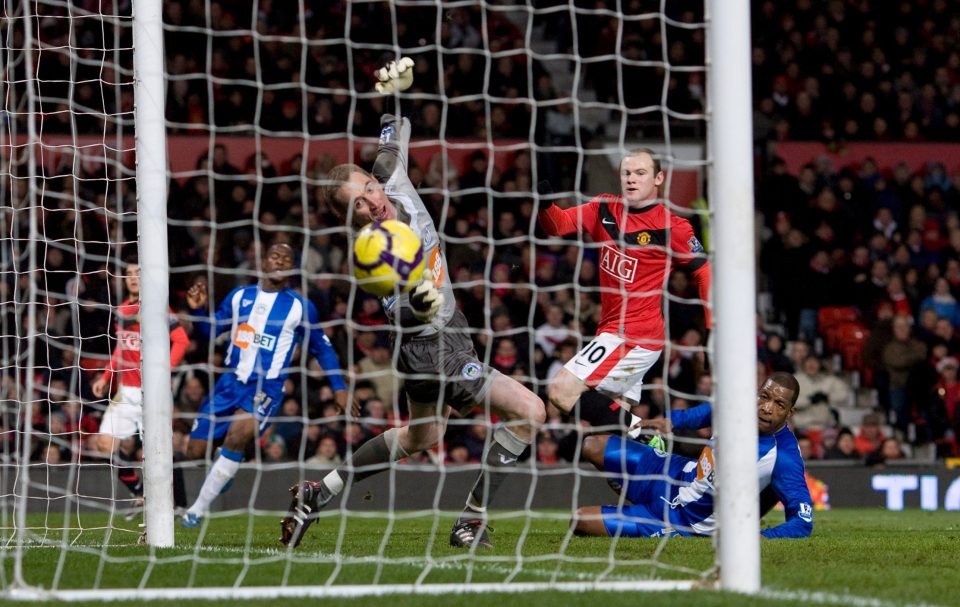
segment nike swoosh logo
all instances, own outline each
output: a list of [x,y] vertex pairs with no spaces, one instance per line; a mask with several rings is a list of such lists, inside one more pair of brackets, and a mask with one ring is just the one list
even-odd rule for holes
[[602,224],[609,225],[614,225],[617,223],[616,222],[612,220],[602,219]]
[[503,464],[511,464],[516,462],[517,461],[517,457],[509,458],[502,454],[500,454],[500,462]]
[[253,300],[245,299],[243,299],[241,303],[243,307],[244,306],[247,306],[253,303]]

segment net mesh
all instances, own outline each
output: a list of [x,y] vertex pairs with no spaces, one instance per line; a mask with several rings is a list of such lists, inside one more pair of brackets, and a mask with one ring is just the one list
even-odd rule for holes
[[[136,251],[136,205],[132,161],[133,85],[131,68],[132,50],[129,13],[102,14],[81,6],[41,2],[32,7],[6,2],[4,12],[3,233],[4,479],[4,511],[8,524],[17,498],[24,498],[33,515],[25,520],[40,538],[58,538],[65,516],[88,496],[90,507],[104,511],[127,507],[122,495],[84,496],[78,468],[107,402],[89,397],[89,376],[106,365],[111,349],[114,311],[122,299],[122,271],[117,263],[124,251]],[[115,467],[110,458],[90,461],[92,467]]]
[[[622,432],[623,417],[611,411],[590,423],[551,408],[530,454],[513,469],[491,506],[494,552],[453,550],[447,540],[501,419],[482,407],[450,417],[439,447],[406,457],[374,478],[346,486],[295,552],[279,547],[277,521],[287,508],[289,484],[321,478],[370,439],[407,422],[410,415],[388,322],[378,301],[360,292],[350,275],[350,234],[319,194],[331,167],[344,161],[371,167],[387,100],[373,90],[374,70],[401,54],[415,59],[415,85],[401,96],[401,111],[413,124],[408,173],[436,223],[459,304],[481,361],[515,378],[541,397],[562,364],[590,342],[600,320],[598,246],[585,237],[549,238],[537,226],[538,180],[551,182],[559,206],[579,205],[598,193],[620,191],[615,169],[624,150],[653,146],[668,175],[662,194],[669,211],[691,217],[701,236],[709,235],[701,198],[704,63],[702,2],[668,7],[663,2],[535,3],[419,2],[284,3],[267,1],[165,2],[171,305],[190,339],[183,362],[172,372],[174,447],[190,504],[217,456],[214,440],[192,454],[187,438],[202,403],[228,368],[225,339],[202,339],[193,325],[210,317],[186,309],[187,289],[204,281],[212,309],[237,286],[257,282],[268,244],[290,243],[300,269],[290,284],[311,301],[363,408],[358,419],[338,411],[329,379],[303,347],[294,357],[276,417],[247,449],[233,488],[217,498],[198,530],[177,529],[175,549],[139,548],[138,501],[121,477],[139,470],[137,437],[126,440],[118,454],[104,457],[97,438],[116,382],[99,398],[92,388],[122,340],[126,279],[136,246],[131,2],[5,2],[3,6],[4,109],[2,186],[3,482],[3,589],[40,586],[57,591],[122,588],[146,598],[148,588],[227,588],[297,594],[367,593],[453,584],[478,590],[571,587],[627,588],[662,580],[704,580],[713,574],[713,551],[619,538],[590,543],[575,537],[569,520],[578,506],[626,502],[607,488],[604,475],[577,461],[584,434],[604,429]],[[650,415],[711,395],[709,375],[702,366],[702,305],[686,273],[663,278],[668,335],[659,365],[647,374],[643,403]],[[677,438],[678,451],[695,456],[704,438]]]

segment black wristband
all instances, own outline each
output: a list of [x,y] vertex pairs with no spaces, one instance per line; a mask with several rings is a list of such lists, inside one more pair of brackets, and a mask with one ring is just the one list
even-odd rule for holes
[[401,107],[399,97],[394,91],[385,95],[384,104],[384,113],[396,116],[399,121],[401,115],[400,112]]

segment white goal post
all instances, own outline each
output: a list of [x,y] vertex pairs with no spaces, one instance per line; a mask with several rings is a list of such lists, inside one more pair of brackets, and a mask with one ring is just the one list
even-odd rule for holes
[[714,419],[717,442],[717,513],[718,519],[717,554],[722,589],[753,593],[760,590],[759,516],[757,464],[758,438],[756,402],[756,340],[754,335],[756,290],[755,275],[752,129],[750,39],[750,0],[708,1],[708,102],[709,196],[715,228],[715,269],[714,296],[716,335],[714,358],[717,377]]
[[[145,547],[136,546],[134,527],[118,523],[119,508],[82,494],[81,486],[95,467],[82,457],[61,466],[67,489],[58,491],[44,485],[52,468],[35,461],[36,442],[42,439],[32,427],[35,386],[34,357],[41,347],[33,337],[45,331],[36,325],[45,297],[56,297],[31,283],[19,301],[5,299],[1,304],[21,315],[25,325],[16,328],[17,337],[27,350],[15,357],[14,372],[25,376],[24,387],[18,396],[17,456],[4,452],[5,459],[2,485],[0,524],[5,555],[0,556],[0,597],[17,600],[141,600],[193,598],[236,600],[288,597],[349,597],[400,594],[442,595],[489,592],[592,591],[658,591],[715,588],[753,594],[761,590],[757,462],[755,300],[754,224],[750,38],[750,0],[704,0],[704,22],[683,26],[704,31],[706,40],[703,70],[707,88],[702,119],[706,124],[706,140],[688,144],[688,149],[704,149],[705,158],[695,161],[679,160],[673,148],[684,144],[671,140],[669,121],[676,114],[667,104],[667,86],[656,110],[665,128],[662,142],[652,143],[634,133],[628,135],[626,107],[616,142],[600,151],[579,145],[581,122],[609,106],[578,98],[580,82],[574,80],[558,99],[538,103],[534,90],[532,61],[569,63],[575,67],[569,77],[576,79],[591,61],[571,53],[554,53],[533,48],[534,17],[564,13],[576,24],[578,14],[588,13],[619,20],[618,44],[624,21],[659,20],[662,33],[670,26],[665,0],[658,15],[626,15],[615,10],[580,8],[576,2],[542,8],[530,0],[506,3],[406,0],[386,2],[367,0],[343,4],[345,31],[326,31],[312,39],[296,26],[293,34],[274,35],[257,31],[258,0],[254,0],[251,30],[220,28],[221,23],[202,26],[191,23],[179,28],[193,37],[206,36],[207,62],[210,92],[214,86],[247,84],[248,75],[213,73],[212,38],[245,35],[258,50],[254,54],[258,62],[260,46],[295,44],[304,63],[324,56],[310,54],[316,47],[325,52],[342,44],[348,59],[348,81],[329,88],[302,83],[303,69],[295,83],[263,84],[271,65],[255,65],[256,101],[286,85],[296,90],[298,107],[306,132],[308,96],[349,96],[347,125],[362,114],[359,103],[370,103],[373,94],[353,85],[368,75],[351,62],[357,49],[389,55],[401,55],[401,26],[396,23],[398,9],[436,6],[436,43],[422,42],[423,48],[448,62],[454,49],[443,49],[438,41],[444,28],[457,21],[460,10],[475,9],[482,14],[483,27],[479,28],[480,46],[465,54],[496,58],[524,56],[528,90],[521,92],[522,101],[533,109],[529,139],[512,145],[508,152],[524,149],[536,152],[542,145],[535,140],[536,114],[566,104],[573,106],[567,118],[577,144],[561,143],[550,149],[575,154],[578,174],[573,179],[579,188],[586,159],[603,154],[614,157],[635,146],[653,146],[671,177],[678,166],[704,167],[708,189],[706,214],[713,225],[709,258],[713,267],[713,337],[707,345],[714,372],[713,415],[717,457],[716,484],[717,531],[714,562],[699,569],[660,560],[667,542],[684,541],[676,537],[661,537],[652,557],[623,557],[629,538],[612,537],[610,548],[600,556],[579,554],[571,529],[558,531],[556,553],[526,555],[524,542],[534,542],[538,524],[552,524],[559,529],[572,513],[564,510],[571,504],[576,508],[578,496],[588,482],[603,484],[600,473],[573,464],[565,471],[528,465],[522,471],[534,478],[518,500],[526,504],[502,517],[522,528],[515,555],[485,555],[477,550],[451,556],[436,549],[445,544],[449,521],[458,514],[445,505],[439,488],[455,474],[441,461],[424,458],[380,474],[390,479],[388,494],[376,498],[389,501],[383,538],[376,554],[356,555],[345,549],[348,528],[353,519],[366,520],[375,516],[361,503],[371,498],[359,489],[352,495],[346,489],[340,510],[321,521],[333,529],[331,546],[301,552],[257,545],[266,532],[257,525],[268,516],[272,521],[289,500],[287,494],[278,495],[271,506],[265,507],[255,494],[261,484],[268,485],[271,475],[280,476],[295,468],[299,479],[319,480],[317,468],[306,465],[301,456],[285,463],[241,464],[248,485],[231,489],[244,494],[205,521],[186,541],[174,517],[173,478],[173,450],[174,396],[171,391],[170,340],[170,312],[171,272],[206,271],[212,279],[213,270],[170,268],[168,228],[183,226],[168,219],[168,184],[179,177],[198,177],[211,184],[222,175],[200,163],[178,172],[170,168],[179,160],[168,156],[170,122],[166,116],[172,83],[185,80],[183,73],[171,74],[163,38],[179,26],[164,23],[165,0],[115,0],[105,3],[99,18],[114,20],[115,28],[129,28],[133,46],[134,125],[116,136],[113,152],[122,157],[121,139],[135,136],[138,255],[141,269],[140,328],[142,338],[144,530]],[[2,84],[9,92],[23,86],[26,103],[6,111],[28,113],[26,133],[5,131],[2,180],[24,180],[30,189],[26,204],[9,203],[11,215],[29,213],[29,247],[23,248],[18,262],[28,264],[30,272],[45,267],[45,260],[38,258],[37,243],[44,238],[37,224],[44,217],[40,185],[44,178],[44,159],[34,150],[33,141],[42,141],[45,134],[36,132],[34,118],[45,113],[37,102],[39,86],[32,56],[46,51],[34,26],[43,23],[44,10],[63,11],[66,19],[97,18],[97,14],[78,12],[72,0],[43,0],[21,6],[14,0],[4,0],[8,44],[3,56],[23,55],[25,85],[15,79],[12,67]],[[302,182],[303,189],[294,204],[303,203],[302,225],[294,225],[288,230],[306,241],[317,235],[347,240],[341,227],[316,229],[307,216],[307,189],[326,183],[304,167],[286,175],[263,176],[264,142],[275,134],[256,125],[242,147],[258,165],[247,174],[256,177],[253,207],[260,210],[265,183]],[[37,551],[54,549],[99,561],[96,572],[90,572],[91,588],[59,583],[69,576],[68,556],[60,556],[48,587],[32,583],[25,565]],[[393,20],[394,31],[379,42],[353,41],[351,14],[382,3]],[[283,143],[285,149],[306,157],[313,143],[344,144],[351,162],[377,148],[374,138],[360,140],[349,128],[346,133],[301,134],[302,145]],[[387,547],[407,520],[419,516],[430,521],[431,534],[423,554],[395,556]],[[464,149],[484,152],[492,159],[500,152],[491,130],[485,131],[486,141],[478,144],[454,138],[416,145],[436,147],[442,168],[430,167],[445,174],[449,170],[447,154],[456,150],[466,160]],[[566,471],[573,480],[570,499],[555,506],[564,512],[537,512],[534,506],[537,488]],[[344,348],[351,353],[342,363],[353,375],[356,336],[367,329],[349,314],[359,291],[354,287],[345,307],[348,315],[323,324],[346,334]],[[491,48],[488,38],[488,18],[513,19],[525,45],[522,49]],[[393,512],[400,486],[394,487],[397,475],[423,479],[429,473],[430,481],[403,490],[423,494],[418,505],[403,513]],[[227,548],[216,546],[215,524],[232,516],[244,519],[246,537]],[[151,576],[182,563],[193,562],[181,586],[160,587]],[[212,587],[202,579],[202,569],[213,564],[238,570],[234,582]],[[409,93],[409,98],[441,104],[440,134],[447,125],[447,100],[442,82],[437,93]],[[140,568],[121,588],[104,571],[120,561]],[[282,575],[266,586],[250,581],[258,565],[279,566]],[[331,569],[310,583],[292,573],[305,564],[329,564]],[[662,61],[623,60],[618,51],[609,57],[619,66],[648,63],[671,73],[664,39]],[[108,232],[108,254],[103,267],[117,267],[122,238]],[[449,242],[462,244],[484,239],[484,246],[495,249],[493,225],[483,235],[451,236]],[[490,303],[495,261],[492,253],[487,256],[482,276],[486,302]],[[346,424],[345,418],[310,420],[305,404],[297,415],[279,418],[304,422],[304,437],[308,426],[326,422]],[[485,88],[476,96],[489,120],[494,114],[491,106],[504,100]],[[350,568],[370,567],[373,583],[361,584],[339,574]],[[434,572],[463,571],[466,583],[431,582]],[[447,210],[453,196],[444,175],[443,185],[429,188]],[[413,581],[391,582],[390,566],[402,566],[414,570]],[[301,0],[287,8],[299,13],[291,22],[304,25],[312,2]],[[283,229],[276,225],[252,225],[252,246],[260,244],[260,231],[273,234]],[[648,565],[655,574],[633,577],[622,572],[623,565]],[[211,158],[219,127],[212,118],[201,128],[210,137],[208,146]],[[78,102],[68,102],[73,123],[93,112]],[[257,277],[257,268],[227,268],[232,279]],[[315,276],[304,277],[298,284],[304,292],[312,280],[330,285],[328,273],[320,272]],[[477,333],[492,340],[495,331],[487,308],[485,326],[477,328]],[[110,300],[97,303],[114,309],[123,299],[114,287],[108,291]],[[24,49],[10,49],[15,30],[23,24]],[[82,55],[85,49],[78,42],[70,61],[92,63],[97,60]],[[204,0],[206,19],[216,19],[220,5]],[[198,231],[218,229],[215,220],[197,221]],[[552,244],[535,238],[533,227],[529,231],[531,249]],[[122,203],[113,208],[104,203],[104,216],[121,215]],[[83,516],[91,510],[104,519],[91,526]],[[116,286],[122,282],[122,270],[106,269]],[[517,328],[517,332],[528,331],[532,342],[534,312],[531,306],[529,326]],[[522,287],[538,290],[532,265],[528,281]],[[306,355],[291,363],[306,375]],[[71,136],[80,157],[76,124],[71,124]],[[72,362],[75,375],[89,371],[78,361]],[[490,85],[491,59],[482,79],[485,87]],[[268,446],[258,444],[253,448],[257,458],[264,455]],[[43,440],[53,441],[57,433],[47,426]],[[119,64],[107,67],[108,59],[103,59],[103,69],[123,70]],[[348,512],[348,499],[359,505],[357,512]],[[111,40],[103,40],[104,56],[109,55]],[[663,357],[667,357],[674,346],[666,340]],[[577,293],[581,287],[575,279],[568,287]],[[588,199],[585,192],[575,192],[571,198]],[[208,306],[213,309],[224,294],[220,293]],[[680,70],[696,71],[702,67],[681,66]],[[213,244],[204,256],[213,261]],[[488,177],[498,169],[492,164],[486,170]],[[212,210],[217,203],[211,197],[206,201]],[[18,251],[22,244],[4,243]],[[478,280],[472,275],[465,281],[471,285]],[[4,333],[13,332],[4,319]],[[670,204],[670,181],[665,196]],[[80,283],[82,271],[78,267],[76,280]],[[578,565],[589,566],[581,572],[575,570]],[[217,346],[211,342],[210,359]],[[278,126],[283,138],[290,134]],[[4,570],[12,563],[12,576]],[[81,181],[78,168],[73,180]],[[58,294],[69,300],[70,292]],[[488,435],[492,427],[487,415]],[[106,79],[99,84],[109,89]],[[209,109],[215,105],[211,94]],[[261,109],[254,111],[259,121]],[[440,228],[441,238],[449,238]],[[105,478],[114,479],[112,470]],[[242,177],[231,175],[237,183]],[[546,287],[555,290],[564,285]],[[260,221],[255,213],[252,222]]]
[[169,270],[167,236],[167,149],[165,111],[165,75],[162,14],[163,0],[138,0],[133,7],[134,58],[139,249],[141,265],[141,281],[144,293],[141,304],[142,366],[144,408],[144,484],[146,539],[150,546],[169,547],[174,545],[172,446],[172,408],[168,302],[169,296]]

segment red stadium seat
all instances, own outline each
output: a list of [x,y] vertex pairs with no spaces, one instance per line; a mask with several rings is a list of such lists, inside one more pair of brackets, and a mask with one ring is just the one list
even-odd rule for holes
[[836,332],[838,348],[842,358],[844,368],[848,370],[853,370],[862,371],[863,364],[862,359],[864,346],[870,335],[870,331],[862,324],[858,322],[844,323],[838,327]]
[[847,322],[859,321],[861,317],[859,310],[855,307],[851,306],[828,306],[819,309],[818,314],[818,327],[822,333],[828,327]]
[[804,430],[804,434],[811,440],[814,456],[817,457],[817,454],[822,454],[823,448],[823,429],[817,428],[808,428]]
[[836,351],[839,349],[838,336],[839,327],[844,324],[851,323],[859,323],[861,316],[859,310],[851,306],[829,306],[818,309],[818,325],[819,333],[823,337],[827,351]]

